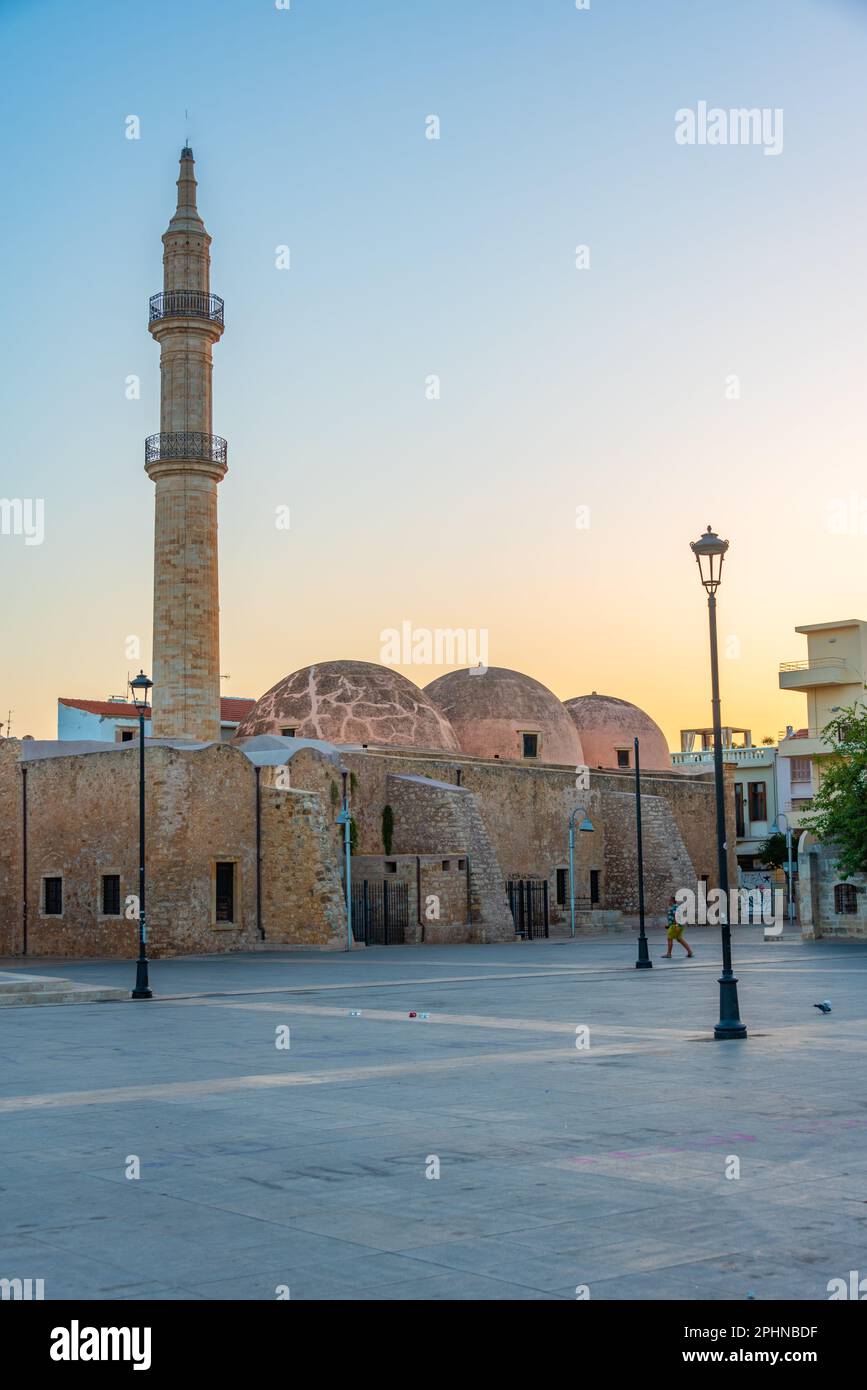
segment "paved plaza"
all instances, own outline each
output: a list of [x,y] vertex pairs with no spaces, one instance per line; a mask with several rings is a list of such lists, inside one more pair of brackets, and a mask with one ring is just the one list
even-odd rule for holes
[[[865,1088],[867,944],[762,940],[760,928],[739,928],[733,944],[748,1042],[710,1042],[718,1004],[719,933],[694,928],[696,960],[663,962],[664,937],[652,934],[653,971],[636,972],[631,935],[493,946],[372,948],[351,953],[278,952],[158,961],[150,969],[157,1000],[0,1009],[0,1277],[44,1279],[47,1299],[309,1299],[574,1299],[581,1285],[592,1299],[827,1299],[827,1281],[867,1269],[867,1095]],[[131,985],[132,962],[6,962],[0,968],[54,974],[92,986]],[[827,997],[833,1006],[826,1016],[812,1006]]]

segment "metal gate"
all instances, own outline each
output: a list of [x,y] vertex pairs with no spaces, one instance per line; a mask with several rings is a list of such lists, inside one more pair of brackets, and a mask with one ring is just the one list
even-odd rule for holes
[[379,883],[364,880],[352,882],[352,929],[355,940],[370,945],[404,944],[406,929],[408,925],[408,890],[407,883],[383,881]]
[[515,927],[516,935],[530,939],[545,938],[549,937],[549,917],[548,884],[547,880],[526,880],[514,879],[507,881],[507,893]]

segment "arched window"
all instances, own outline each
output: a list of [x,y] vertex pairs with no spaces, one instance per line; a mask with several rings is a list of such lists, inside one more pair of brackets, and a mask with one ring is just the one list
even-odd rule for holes
[[836,914],[854,914],[857,909],[856,890],[854,884],[840,883],[834,886],[834,909]]

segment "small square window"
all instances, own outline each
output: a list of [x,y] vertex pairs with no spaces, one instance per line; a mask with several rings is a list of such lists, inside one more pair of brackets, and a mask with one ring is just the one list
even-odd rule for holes
[[396,874],[397,870],[397,866],[396,861],[386,861],[385,866],[385,872],[392,874]]
[[522,738],[523,758],[535,758],[538,756],[539,742],[539,735],[535,733],[523,733]]
[[466,871],[467,863],[465,858],[458,859],[457,867],[459,871]]
[[847,883],[836,884],[834,890],[834,909],[836,914],[854,914],[857,910],[857,902],[855,885]]
[[116,874],[102,875],[102,916],[120,916],[120,876]]
[[442,867],[443,871],[450,871],[451,861],[447,859],[442,861]]
[[47,877],[43,880],[44,886],[44,915],[62,915],[63,905],[63,882],[62,877]]
[[136,736],[136,732],[131,729],[120,729],[118,732],[118,741],[123,742],[133,741]]
[[285,727],[281,729],[281,735],[285,737],[295,737],[296,733],[296,729],[293,725],[292,727]]
[[630,749],[616,749],[617,759],[617,766],[620,768],[629,768],[630,764]]

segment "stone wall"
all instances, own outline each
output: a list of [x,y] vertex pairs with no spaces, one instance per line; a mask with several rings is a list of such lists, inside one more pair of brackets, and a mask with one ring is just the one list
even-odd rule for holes
[[[261,941],[257,917],[256,834],[256,772],[249,760],[232,745],[213,744],[201,749],[146,747],[146,838],[148,953],[151,957],[250,949]],[[28,955],[133,957],[137,953],[138,923],[134,904],[124,913],[128,897],[138,894],[138,747],[110,744],[103,752],[36,758],[27,762],[28,836]],[[342,943],[346,926],[339,867],[319,797],[315,793],[261,788],[262,889],[261,922],[267,941],[325,946]],[[6,755],[0,762],[0,807],[18,830],[18,845],[10,852],[6,834],[0,868],[0,890],[5,950],[20,953],[22,936],[13,929],[21,898],[20,809],[16,812],[23,768]],[[235,908],[231,924],[216,921],[216,862],[231,861],[235,867]],[[102,912],[102,875],[119,875],[122,916],[105,917]],[[45,876],[63,878],[62,915],[48,915],[44,910]]]
[[22,948],[22,900],[21,811],[22,779],[18,764],[20,742],[15,739],[0,739],[0,956],[18,954]]
[[409,943],[460,941],[475,939],[472,918],[468,919],[468,857],[465,851],[446,856],[421,854],[394,854],[387,856],[354,856],[352,862],[353,884],[367,882],[377,885],[384,883],[405,885],[408,905],[408,921],[404,939]]
[[[836,854],[833,847],[813,843],[806,852],[799,853],[797,886],[798,908],[802,934],[806,939],[831,938],[867,938],[867,875],[857,875],[852,879],[842,880],[835,867]],[[835,886],[845,882],[851,884],[855,890],[856,911],[852,913],[840,913],[835,910]]]
[[267,941],[339,949],[346,943],[346,914],[339,840],[317,794],[307,791],[261,787],[262,848],[261,880],[262,886],[262,924]]
[[[646,794],[642,787],[642,847],[645,909],[649,915],[659,916],[665,912],[670,898],[677,889],[683,887],[694,888],[697,876],[669,802],[662,796]],[[605,789],[600,793],[603,820],[606,826],[605,847],[605,900],[628,914],[638,914],[637,836],[634,794],[623,791]]]
[[470,939],[482,940],[508,939],[514,935],[514,927],[504,889],[502,869],[493,847],[477,798],[469,788],[412,774],[392,773],[387,776],[386,793],[394,814],[394,850],[404,853],[425,853],[451,859],[461,852],[468,854],[470,862]]
[[[612,771],[591,773],[589,791],[577,790],[575,770],[549,765],[510,764],[455,755],[370,750],[362,753],[345,751],[341,760],[356,773],[351,809],[358,826],[360,853],[382,854],[381,818],[383,806],[390,803],[395,811],[395,851],[447,851],[450,843],[432,844],[432,836],[446,834],[446,825],[420,808],[417,815],[408,796],[395,806],[395,777],[402,775],[456,787],[460,768],[461,790],[473,792],[474,808],[491,851],[486,866],[491,891],[511,877],[548,879],[551,923],[565,922],[569,905],[556,905],[556,870],[568,868],[568,824],[570,812],[581,804],[587,809],[595,831],[576,834],[576,897],[583,908],[589,906],[591,870],[599,874],[599,908],[627,912],[637,911],[634,775]],[[713,774],[694,776],[652,771],[641,774],[647,912],[659,916],[677,888],[692,885],[704,875],[712,886],[718,882]],[[731,769],[726,768],[730,879],[737,882]],[[291,763],[293,785],[307,779],[297,755]]]
[[[287,764],[260,769],[262,854],[260,920],[256,892],[256,769],[237,745],[214,744],[198,749],[151,744],[147,748],[147,833],[149,953],[155,955],[249,949],[264,942],[327,948],[345,942],[342,829],[337,823],[345,768],[358,832],[357,857],[383,861],[382,814],[386,804],[394,811],[393,857],[422,856],[426,866],[425,896],[439,896],[444,910],[438,923],[425,923],[425,940],[506,940],[515,936],[504,885],[511,878],[547,879],[552,927],[568,921],[568,903],[557,904],[557,879],[566,882],[569,814],[583,804],[594,825],[593,833],[576,832],[576,893],[582,924],[595,920],[589,909],[591,870],[598,874],[597,920],[637,909],[633,775],[614,771],[592,773],[588,791],[577,789],[575,770],[543,764],[510,764],[458,755],[375,750],[286,749]],[[26,763],[29,813],[28,917],[30,954],[134,957],[138,941],[136,916],[105,918],[100,910],[101,875],[119,874],[122,898],[138,893],[138,751],[133,745],[105,745],[102,751],[72,754],[57,744]],[[660,915],[672,893],[705,875],[713,887],[717,878],[713,779],[649,771],[642,775],[647,912]],[[0,951],[21,951],[21,745],[0,742]],[[232,924],[215,921],[215,863],[221,859],[235,863],[236,909]],[[45,915],[41,889],[46,874],[63,877],[64,909],[61,917]],[[452,870],[442,870],[442,859],[470,860],[470,924]],[[730,864],[734,864],[734,833],[730,831]]]

